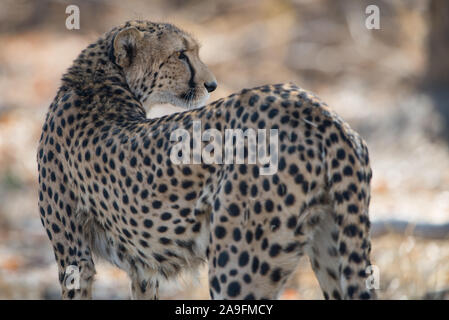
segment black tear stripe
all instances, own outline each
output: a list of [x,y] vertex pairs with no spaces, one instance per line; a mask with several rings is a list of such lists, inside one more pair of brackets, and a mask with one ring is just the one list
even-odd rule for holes
[[191,73],[191,76],[189,80],[189,87],[193,89],[194,87],[195,89],[195,81],[194,83],[195,72],[191,64],[190,60],[186,54],[185,56],[185,60],[188,66]]

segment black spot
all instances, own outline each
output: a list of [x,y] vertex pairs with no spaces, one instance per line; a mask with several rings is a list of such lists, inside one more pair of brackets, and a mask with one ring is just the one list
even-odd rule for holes
[[255,273],[258,271],[259,265],[259,260],[256,256],[255,258],[254,256],[251,268],[252,272]]
[[191,210],[190,208],[184,208],[180,210],[180,214],[182,217],[186,217],[190,214]]
[[347,249],[346,243],[342,241],[340,244],[339,248],[339,252],[342,256],[343,255],[346,253],[346,247]]
[[348,280],[352,275],[353,273],[353,270],[349,267],[348,266],[343,269],[343,273]]
[[359,213],[358,212],[358,206],[354,204],[350,204],[347,209],[348,211],[348,213],[355,214]]
[[239,295],[241,290],[241,286],[240,285],[237,281],[232,281],[228,286],[227,294],[231,297],[235,297]]
[[185,196],[185,200],[189,201],[195,199],[197,195],[195,191],[193,191],[189,193]]
[[289,167],[289,173],[290,175],[294,175],[298,173],[299,170],[297,166],[298,165],[292,164]]
[[367,300],[371,298],[371,295],[367,292],[362,292],[364,293],[360,294],[360,299],[363,300]]
[[277,268],[273,270],[270,276],[270,279],[274,282],[279,282],[281,279],[281,274],[282,270],[279,268]]
[[274,205],[272,200],[266,200],[265,205],[265,210],[268,212],[272,212],[274,208]]
[[296,227],[297,222],[297,218],[295,216],[291,216],[287,221],[287,227],[290,229],[292,229]]
[[241,253],[239,258],[239,262],[238,262],[240,267],[243,267],[247,265],[249,261],[249,255],[247,251],[245,251]]
[[269,179],[264,179],[263,182],[263,188],[265,191],[269,191],[270,189],[270,184],[268,180]]
[[[256,238],[256,240],[260,240],[260,238],[262,238],[263,233],[263,229],[261,225],[259,224],[257,227],[256,232],[254,234]],[[272,221],[276,219],[276,218],[271,221],[274,222]]]
[[350,166],[346,166],[343,170],[343,174],[346,176],[352,176],[353,174],[353,170]]
[[52,227],[53,232],[58,233],[60,232],[60,228],[55,224],[53,222]]
[[183,181],[181,185],[183,187],[181,188],[187,189],[193,186],[193,181],[189,180],[184,180],[186,181]]
[[259,173],[259,168],[258,166],[254,166],[253,169],[253,177],[257,179],[259,177],[260,171]]
[[246,196],[247,194],[248,186],[246,182],[245,181],[241,181],[239,186],[240,194],[241,192],[242,196]]
[[161,215],[161,219],[165,221],[170,220],[172,216],[171,213],[166,212]]
[[[272,219],[270,223],[271,231],[275,231],[278,230],[281,224],[280,218],[276,217]],[[256,231],[256,239],[259,239],[263,233],[263,232],[262,228],[258,228],[259,232],[261,232],[261,234],[259,235],[257,234],[258,232]]]
[[59,253],[63,255],[64,253],[64,248],[62,244],[58,242],[57,245],[57,249]]
[[335,183],[341,182],[342,180],[341,174],[339,173],[334,173],[332,177],[332,181]]
[[146,199],[147,198],[149,193],[148,190],[143,190],[141,193],[141,197],[142,199]]
[[132,236],[130,232],[126,229],[122,228],[122,232],[129,238],[133,237]]
[[252,232],[248,230],[246,233],[245,237],[246,239],[246,241],[249,245],[252,242],[253,238],[253,234]]
[[352,261],[356,263],[361,263],[362,261],[362,260],[359,254],[355,252],[352,252],[349,257],[349,261]]
[[212,279],[211,283],[211,287],[218,293],[220,293],[221,289],[219,282],[216,276]]
[[350,237],[354,237],[356,236],[358,231],[358,227],[356,225],[352,224],[347,226],[346,226],[343,231],[346,236]]
[[219,239],[221,239],[225,237],[226,235],[226,230],[225,228],[221,226],[217,226],[215,229],[215,236]]
[[295,197],[291,194],[287,195],[287,196],[285,200],[285,204],[288,206],[289,206],[293,205],[295,201]]
[[270,269],[270,265],[269,267],[268,263],[264,262],[261,264],[260,273],[262,275],[266,275]]
[[187,176],[192,174],[192,172],[190,168],[188,167],[184,167],[182,170],[183,174]]
[[254,210],[256,214],[260,214],[261,210],[262,210],[262,206],[261,206],[260,202],[257,201],[254,205]]
[[239,215],[240,214],[240,210],[238,206],[234,203],[233,203],[229,206],[229,210],[228,211],[231,216],[235,217]]
[[346,154],[344,150],[342,149],[338,149],[337,153],[337,157],[339,160],[343,160],[345,158]]
[[68,295],[69,299],[73,299],[75,294],[75,290],[73,289],[72,289],[68,291]]
[[286,162],[284,157],[281,157],[279,161],[278,168],[279,171],[283,171],[286,167]]
[[259,116],[258,112],[254,112],[254,114],[253,112],[250,118],[250,120],[254,123],[258,120]]
[[270,248],[269,255],[272,257],[276,257],[280,252],[282,248],[279,244],[273,244]]
[[226,194],[230,194],[232,191],[232,183],[229,181],[227,181],[225,185],[225,188],[224,189]]
[[354,293],[356,292],[358,288],[355,286],[348,286],[348,289],[347,290],[349,298],[353,298]]
[[164,262],[166,259],[164,256],[157,253],[154,253],[153,256],[156,260],[160,263]]
[[221,252],[218,258],[218,265],[221,267],[227,266],[226,265],[229,260],[229,255],[227,251],[222,251],[224,252]]
[[144,240],[139,240],[139,242],[143,247],[147,248],[148,247],[148,243]]
[[252,185],[251,190],[251,195],[252,197],[256,197],[258,192],[258,189],[256,185]]
[[154,209],[158,209],[161,208],[162,204],[162,203],[163,202],[159,201],[155,200],[157,201],[153,201],[152,205]]
[[164,184],[160,184],[157,190],[161,193],[165,193],[168,189],[166,185]]
[[194,224],[192,228],[192,232],[199,232],[201,228],[201,222],[198,222]]
[[175,231],[175,234],[179,234],[177,235],[184,233],[185,231],[185,227],[181,226],[177,226],[179,227],[176,227],[174,231]]
[[340,293],[336,290],[334,290],[332,294],[333,298],[336,300],[340,300],[342,299]]
[[278,110],[273,108],[273,109],[270,110],[268,114],[268,116],[271,120],[273,118],[278,114]]
[[249,100],[248,102],[250,106],[254,106],[255,102],[256,104],[259,99],[259,96],[257,95],[252,95]]

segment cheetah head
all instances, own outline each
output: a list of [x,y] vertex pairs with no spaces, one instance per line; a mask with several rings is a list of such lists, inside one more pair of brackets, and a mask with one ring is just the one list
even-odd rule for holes
[[146,108],[156,104],[167,103],[186,108],[193,108],[203,105],[209,97],[209,93],[215,90],[217,86],[215,77],[199,57],[199,44],[193,37],[170,24],[159,24],[148,22],[140,22],[134,21],[124,26],[115,33],[112,45],[114,63],[121,68],[131,90]]

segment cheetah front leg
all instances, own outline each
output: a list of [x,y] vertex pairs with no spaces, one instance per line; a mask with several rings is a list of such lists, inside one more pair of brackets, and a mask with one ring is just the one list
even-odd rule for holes
[[89,260],[83,258],[78,262],[73,263],[67,267],[63,270],[61,265],[59,265],[60,274],[62,275],[62,281],[60,281],[61,286],[62,290],[62,298],[65,300],[79,300],[92,299],[92,287],[95,273],[96,273],[93,261],[91,259]]
[[137,274],[130,275],[131,281],[131,298],[134,300],[159,300],[159,281],[153,277],[148,278],[140,276]]
[[[83,232],[83,224],[78,221],[73,206],[73,202],[62,197],[64,195],[61,191],[60,203],[56,205],[55,201],[41,191],[39,205],[41,213],[41,220],[47,231],[47,234],[52,243],[56,261],[58,265],[59,275],[59,281],[61,286],[63,299],[92,299],[92,287],[95,273],[96,273],[91,250]],[[67,214],[64,218],[60,217],[59,211],[62,207]]]

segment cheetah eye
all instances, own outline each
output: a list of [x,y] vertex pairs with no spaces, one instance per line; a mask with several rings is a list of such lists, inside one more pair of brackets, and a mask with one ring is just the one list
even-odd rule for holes
[[185,50],[180,50],[182,51],[178,51],[176,54],[178,58],[182,60],[186,60],[187,58],[187,56],[185,54]]

